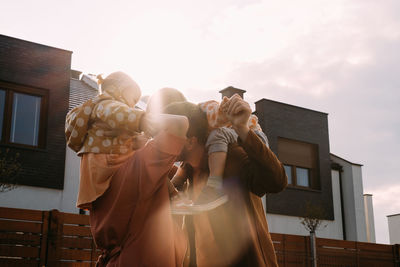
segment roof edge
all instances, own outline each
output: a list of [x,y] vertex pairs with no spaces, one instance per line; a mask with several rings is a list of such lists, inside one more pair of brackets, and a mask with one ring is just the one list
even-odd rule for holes
[[350,161],[336,155],[332,153],[329,154],[340,159],[344,161],[353,165],[356,165],[361,167],[362,166],[364,165],[362,164],[351,162]]
[[0,34],[0,37],[5,37],[11,39],[17,40],[29,43],[36,45],[38,45],[46,47],[53,49],[59,50],[65,52],[72,54],[74,52],[69,50],[68,50],[52,46],[43,44],[36,42],[31,41],[23,39],[10,36],[6,35]]

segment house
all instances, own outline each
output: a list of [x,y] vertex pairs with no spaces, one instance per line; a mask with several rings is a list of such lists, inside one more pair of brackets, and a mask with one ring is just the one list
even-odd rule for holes
[[[43,210],[57,209],[64,212],[79,213],[75,205],[79,181],[79,172],[80,160],[72,150],[66,147],[64,133],[64,122],[66,113],[73,107],[96,95],[98,88],[93,76],[72,70],[70,65],[72,52],[6,36],[0,34],[0,129],[1,133],[0,150],[10,149],[11,153],[19,153],[22,168],[19,177],[19,186],[12,191],[0,193],[0,206],[7,207]],[[284,164],[289,180],[289,187],[281,193],[268,195],[263,200],[271,232],[304,235],[309,235],[301,224],[299,218],[308,214],[310,206],[318,207],[323,211],[318,215],[323,222],[323,226],[316,234],[321,237],[350,240],[375,242],[374,224],[371,195],[363,195],[361,165],[347,161],[331,153],[329,147],[328,114],[266,99],[262,99],[256,102],[256,114],[259,118],[259,123],[268,137],[270,147]],[[230,96],[236,92],[244,97],[245,90],[229,87],[220,91],[222,95]]]
[[1,131],[0,148],[4,152],[7,148],[11,154],[20,153],[18,160],[21,164],[18,181],[19,187],[9,192],[0,193],[0,206],[33,209],[48,209],[57,208],[68,211],[74,210],[65,205],[71,196],[64,183],[66,154],[64,131],[64,122],[69,103],[70,81],[71,51],[30,42],[11,37],[0,35],[0,127]]
[[[301,235],[309,235],[299,219],[310,214],[310,209],[320,210],[319,218],[323,221],[317,235],[321,237],[346,240],[370,242],[375,242],[375,233],[372,203],[372,196],[368,194],[363,195],[363,189],[361,169],[362,165],[350,162],[331,153],[329,147],[328,114],[267,99],[261,99],[255,103],[256,107],[255,113],[259,119],[259,123],[268,137],[271,150],[275,153],[284,165],[288,178],[288,188],[281,193],[267,195],[264,201],[270,232]],[[229,87],[219,92],[223,95],[228,97],[236,93],[244,97],[245,90]]]

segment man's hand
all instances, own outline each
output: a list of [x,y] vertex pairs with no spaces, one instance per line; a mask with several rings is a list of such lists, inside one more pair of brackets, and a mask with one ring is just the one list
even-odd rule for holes
[[145,132],[148,135],[154,137],[160,130],[160,123],[157,123],[158,118],[159,119],[157,115],[154,115],[150,113],[146,113],[142,116],[139,127],[141,131]]
[[248,124],[249,118],[251,114],[251,109],[248,103],[242,99],[239,95],[235,94],[229,99],[225,97],[224,98],[221,104],[223,110],[232,124],[233,129],[237,132],[242,141],[246,140],[249,129]]

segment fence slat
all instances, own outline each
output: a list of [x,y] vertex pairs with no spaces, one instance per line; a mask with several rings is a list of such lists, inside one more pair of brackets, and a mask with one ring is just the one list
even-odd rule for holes
[[0,218],[12,219],[19,220],[40,221],[42,220],[42,211],[34,210],[22,209],[8,208],[0,207]]
[[0,232],[0,244],[16,245],[31,246],[39,246],[41,241],[41,236],[37,234],[24,233],[18,234],[20,233],[12,233]]
[[9,232],[22,232],[37,233],[41,233],[41,223],[27,222],[20,221],[16,221],[0,220],[0,228],[2,231]]
[[30,259],[14,259],[0,258],[0,266],[15,267],[33,267],[33,266],[37,267],[39,263],[39,261],[38,260]]
[[37,247],[32,247],[16,246],[0,245],[0,256],[15,257],[35,258],[39,258],[39,248]]
[[76,260],[86,261],[90,261],[91,259],[91,250],[73,249],[60,249],[60,259],[58,260],[73,260],[78,261]]
[[89,237],[91,236],[91,232],[89,227],[76,226],[68,225],[64,225],[63,228],[63,234],[69,236],[74,236]]
[[73,248],[88,249],[92,249],[92,245],[93,241],[92,238],[88,238],[70,237],[64,237],[60,238],[59,246],[63,248]]
[[87,225],[88,227],[89,223],[89,216],[80,214],[64,214],[64,224],[70,224]]
[[57,265],[57,267],[90,267],[95,266],[93,265],[89,262],[59,262]]

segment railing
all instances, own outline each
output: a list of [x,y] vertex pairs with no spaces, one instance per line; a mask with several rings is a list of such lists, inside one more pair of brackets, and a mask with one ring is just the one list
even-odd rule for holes
[[[16,266],[20,267],[31,266],[89,267],[94,266],[99,253],[94,244],[89,227],[89,216],[59,212],[58,210],[45,211],[5,208],[0,208],[0,266]],[[400,245],[387,245],[317,238],[317,265],[326,267],[335,266],[347,266],[351,267],[372,266],[391,266],[400,267]],[[312,256],[310,248],[310,238],[306,236],[289,235],[272,233],[271,237],[273,241],[279,263],[281,267],[302,266],[312,266]]]

